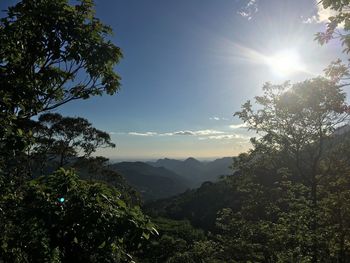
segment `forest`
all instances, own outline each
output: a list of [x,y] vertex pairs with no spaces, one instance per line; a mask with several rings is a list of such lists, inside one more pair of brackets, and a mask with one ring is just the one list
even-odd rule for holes
[[[348,61],[334,58],[321,76],[294,83],[287,81],[280,84],[265,83],[260,94],[243,103],[240,109],[234,113],[256,136],[250,139],[252,148],[231,160],[230,174],[221,176],[207,173],[205,183],[188,175],[190,188],[185,187],[186,181],[177,185],[169,179],[176,177],[169,171],[167,180],[155,174],[152,181],[142,182],[147,186],[154,184],[156,190],[143,195],[129,183],[120,172],[132,169],[125,163],[111,165],[107,158],[94,155],[99,148],[116,147],[109,133],[96,128],[86,118],[64,116],[54,111],[64,105],[98,96],[115,95],[120,89],[121,78],[114,68],[123,58],[122,50],[110,40],[112,29],[95,16],[95,6],[93,0],[21,0],[6,9],[0,19],[0,262],[169,262],[207,263],[290,262],[326,262],[343,263],[350,262],[350,137],[349,120],[350,108],[345,90],[349,85],[350,75]],[[350,49],[350,5],[348,1],[322,0],[318,4],[335,12],[330,18],[325,31],[315,33],[315,42],[325,46],[335,39],[341,40],[343,56],[348,56]],[[146,173],[153,174],[156,169],[138,162],[137,181]],[[199,166],[194,159],[186,160]],[[164,173],[160,165],[157,172]],[[170,188],[163,189],[162,182]],[[163,198],[154,200],[155,195]]]

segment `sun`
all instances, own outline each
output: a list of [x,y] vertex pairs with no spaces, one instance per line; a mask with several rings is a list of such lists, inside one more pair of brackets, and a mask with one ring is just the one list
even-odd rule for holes
[[274,73],[282,77],[291,75],[293,74],[304,70],[304,67],[302,63],[299,55],[297,51],[290,49],[288,50],[283,50],[278,52],[271,56],[265,58],[266,62],[266,63]]

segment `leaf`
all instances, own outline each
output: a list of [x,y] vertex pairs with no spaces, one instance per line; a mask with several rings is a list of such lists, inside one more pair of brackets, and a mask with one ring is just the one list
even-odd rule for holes
[[142,237],[146,239],[147,241],[150,237],[150,234],[148,233],[143,232],[142,235]]
[[100,244],[98,248],[101,249],[105,247],[106,243],[105,241],[101,244]]

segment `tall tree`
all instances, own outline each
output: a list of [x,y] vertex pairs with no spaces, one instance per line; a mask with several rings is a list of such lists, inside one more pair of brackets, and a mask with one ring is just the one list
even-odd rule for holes
[[45,111],[56,108],[63,104],[76,99],[86,99],[93,95],[113,94],[118,90],[120,78],[113,70],[114,66],[122,56],[120,49],[113,44],[108,38],[111,33],[111,28],[101,23],[99,19],[94,16],[93,1],[89,0],[76,1],[74,6],[67,0],[23,0],[5,11],[6,15],[0,19],[0,125],[0,157],[8,156],[14,148],[23,149],[25,145],[21,139],[23,137],[22,120],[26,119]]
[[[120,77],[113,71],[122,56],[120,49],[109,40],[112,30],[95,17],[93,0],[22,0],[7,9],[0,19],[0,233],[0,262],[132,262],[132,253],[154,231],[153,226],[138,207],[131,207],[121,199],[121,195],[117,190],[98,183],[89,183],[81,180],[71,171],[61,170],[52,175],[18,183],[15,179],[23,177],[24,170],[19,157],[23,156],[34,138],[33,133],[34,127],[28,126],[32,117],[56,108],[68,102],[106,93],[110,95],[114,94],[120,87]],[[109,135],[94,128],[84,119],[67,118],[57,115],[46,115],[47,121],[54,123],[55,129],[49,125],[45,127],[49,136],[45,137],[47,149],[59,149],[62,164],[68,155],[76,155],[79,148],[86,155],[90,155],[98,146],[105,145],[112,146]]]
[[336,86],[334,82],[323,78],[317,78],[292,85],[288,82],[282,85],[272,85],[268,83],[263,87],[264,95],[255,97],[257,108],[256,110],[249,101],[242,106],[242,110],[235,113],[252,129],[259,133],[261,137],[252,141],[254,148],[251,153],[256,158],[260,160],[262,155],[276,156],[275,163],[269,163],[277,168],[286,167],[293,173],[295,180],[299,180],[310,189],[310,198],[312,205],[311,229],[313,233],[312,251],[312,262],[318,262],[318,239],[316,233],[318,228],[317,213],[319,206],[318,188],[321,181],[329,174],[329,170],[325,168],[325,161],[327,154],[332,148],[332,142],[331,137],[336,127],[348,120],[348,106],[345,100],[345,96],[340,87]]

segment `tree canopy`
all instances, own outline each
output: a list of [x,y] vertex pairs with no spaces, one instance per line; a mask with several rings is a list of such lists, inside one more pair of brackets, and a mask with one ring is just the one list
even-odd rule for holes
[[[315,37],[315,39],[319,44],[323,45],[328,43],[332,40],[336,39],[340,41],[342,45],[343,49],[343,53],[349,54],[350,50],[350,36],[349,32],[350,28],[350,5],[348,1],[326,0],[322,0],[317,3],[323,6],[323,8],[334,11],[334,15],[327,17],[329,21],[326,26],[326,30],[322,32],[318,32]],[[325,74],[333,80],[340,85],[345,86],[349,85],[349,76],[350,78],[349,66],[350,66],[349,62],[345,62],[340,59],[335,59],[325,70]]]
[[6,10],[6,15],[0,19],[0,33],[1,37],[0,46],[0,141],[2,150],[13,147],[23,148],[23,144],[20,139],[22,135],[21,119],[27,119],[42,112],[56,108],[63,104],[76,99],[86,99],[94,95],[113,94],[120,88],[120,78],[113,68],[122,56],[121,50],[112,43],[108,38],[111,33],[111,28],[101,23],[99,19],[94,16],[93,1],[89,0],[78,1],[72,6],[68,0],[24,0]]
[[[93,0],[74,1],[64,0],[22,0],[7,9],[0,19],[0,190],[0,262],[132,262],[134,253],[155,231],[152,224],[127,194],[122,193],[125,189],[117,189],[104,183],[80,180],[74,171],[60,169],[56,172],[39,177],[25,167],[23,160],[27,159],[40,165],[50,156],[59,156],[59,166],[63,166],[70,157],[80,156],[92,166],[93,161],[87,158],[99,147],[109,146],[114,147],[109,134],[95,128],[86,119],[66,117],[47,112],[71,101],[104,94],[113,95],[120,87],[120,76],[114,71],[114,67],[122,57],[121,50],[110,41],[111,29],[95,17]],[[124,185],[115,173],[104,173],[115,186]],[[96,167],[106,160],[96,159]],[[37,122],[33,119],[42,113]],[[90,170],[90,166],[86,165],[85,170]],[[34,155],[41,156],[37,160]]]
[[69,158],[81,156],[87,158],[100,147],[115,147],[115,144],[111,142],[111,139],[109,134],[93,127],[89,121],[83,118],[77,117],[64,117],[57,113],[47,113],[39,116],[38,121],[33,123],[33,136],[35,140],[33,147],[33,154],[38,155],[50,160],[57,159],[59,167],[65,165]]
[[133,259],[132,253],[138,249],[140,245],[156,232],[148,218],[144,216],[138,207],[131,207],[120,199],[120,194],[115,188],[106,186],[105,184],[80,180],[74,172],[61,169],[52,175],[44,176],[28,182],[22,188],[19,196],[8,196],[5,208],[6,212],[0,209],[0,217],[1,221],[0,228],[2,234],[0,238],[0,260],[7,262],[129,262]]

